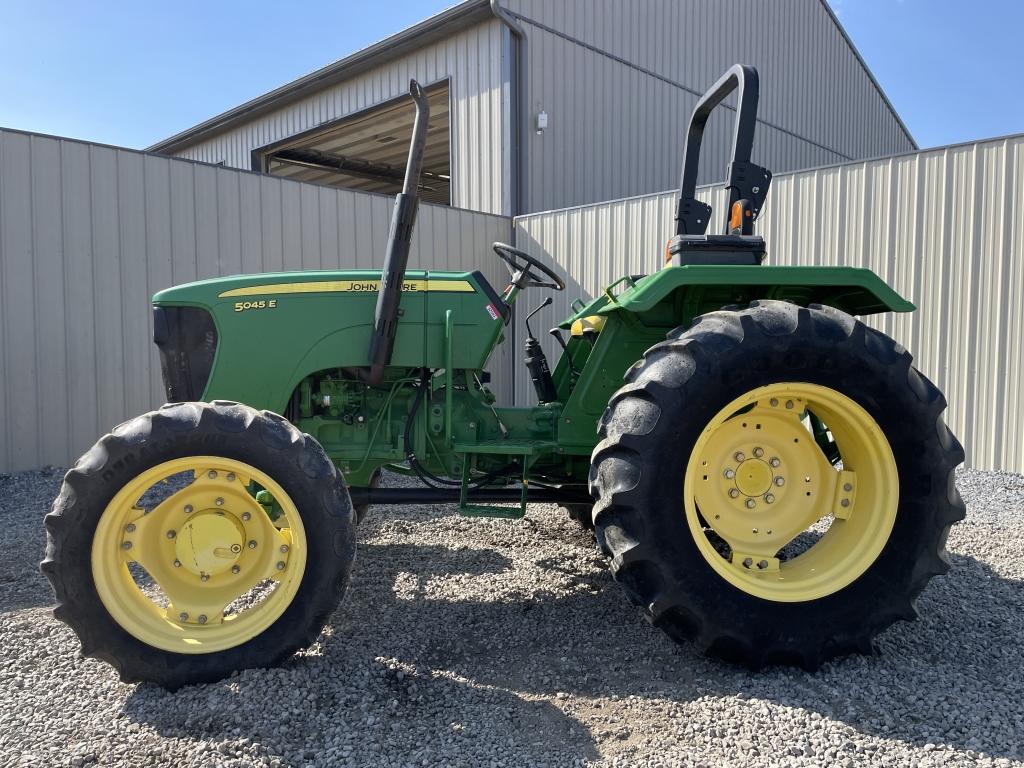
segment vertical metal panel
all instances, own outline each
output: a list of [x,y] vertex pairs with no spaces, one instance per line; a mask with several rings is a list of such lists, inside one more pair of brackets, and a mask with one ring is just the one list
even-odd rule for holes
[[[916,365],[944,391],[949,402],[947,421],[965,445],[969,466],[1024,472],[1024,350],[1024,210],[1024,139],[1024,135],[776,176],[759,228],[769,245],[769,263],[845,265],[870,268],[919,306],[915,313],[873,316],[868,322],[899,340],[915,355]],[[622,274],[649,273],[661,267],[664,244],[671,232],[676,196],[671,192],[516,218],[517,245],[561,266],[571,283],[536,325],[547,328],[569,313],[568,302],[577,296],[592,297]],[[524,404],[532,391],[527,376],[517,368],[517,395]],[[721,191],[702,187],[700,194],[720,211],[725,199]],[[545,340],[549,356],[557,351]]]
[[414,77],[427,85],[450,77],[452,173],[452,205],[497,214],[507,213],[510,207],[503,168],[505,149],[502,139],[504,129],[505,57],[508,32],[496,19],[474,26],[286,106],[176,153],[180,157],[250,170],[252,150],[407,94],[409,79]]
[[[529,132],[528,212],[647,193],[674,185],[680,167],[684,126],[700,94],[735,61],[757,65],[761,76],[760,126],[755,144],[755,160],[779,172],[910,151],[914,145],[820,0],[778,0],[769,3],[744,0],[563,0],[504,0],[525,27],[528,37],[528,121],[543,109],[550,118],[544,134]],[[701,179],[706,183],[723,177],[733,114],[719,110],[709,122]]]
[[[300,183],[131,151],[0,129],[0,472],[67,464],[118,422],[163,402],[158,360],[152,343],[151,295],[162,288],[202,277],[247,272],[348,267],[379,268],[391,216],[392,198]],[[438,206],[423,205],[409,265],[413,269],[483,270],[500,289],[506,274],[489,252],[492,241],[511,239],[511,222],[507,218]],[[511,400],[511,353],[505,344],[490,363],[497,393],[505,403]]]

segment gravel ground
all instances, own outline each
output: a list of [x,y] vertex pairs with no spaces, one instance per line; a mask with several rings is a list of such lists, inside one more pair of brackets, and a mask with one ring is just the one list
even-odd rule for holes
[[612,582],[589,537],[551,506],[535,505],[524,522],[459,519],[444,505],[372,510],[362,528],[355,578],[344,601],[317,645],[279,669],[249,671],[217,684],[186,688],[173,695],[150,685],[122,685],[108,666],[78,657],[75,636],[49,615],[53,596],[37,569],[44,543],[42,517],[60,486],[59,470],[0,476],[0,766],[117,765],[216,766],[395,765],[877,765],[881,766],[1024,765],[1024,532],[1024,477],[1003,473],[963,472],[959,483],[969,506],[968,518],[948,539],[954,570],[931,584],[920,600],[921,620],[892,628],[879,639],[880,655],[842,659],[813,674],[783,667],[756,674],[696,656],[644,623]]

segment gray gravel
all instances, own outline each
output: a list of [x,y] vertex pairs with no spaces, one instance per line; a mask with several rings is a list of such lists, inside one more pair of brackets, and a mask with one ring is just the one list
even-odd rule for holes
[[49,615],[52,595],[36,568],[43,549],[42,516],[61,483],[58,470],[0,477],[0,766],[119,765],[216,766],[283,765],[735,765],[1024,766],[1024,478],[1015,474],[964,472],[960,479],[970,517],[949,536],[953,572],[933,582],[920,600],[921,620],[889,629],[880,639],[880,656],[845,658],[813,674],[782,668],[756,674],[701,658],[646,625],[620,594],[588,537],[553,507],[536,505],[522,522],[461,520],[446,506],[372,510],[362,528],[356,574],[345,601],[317,645],[279,669],[249,671],[218,683],[169,693],[149,685],[123,685],[107,665],[77,657],[77,639]]

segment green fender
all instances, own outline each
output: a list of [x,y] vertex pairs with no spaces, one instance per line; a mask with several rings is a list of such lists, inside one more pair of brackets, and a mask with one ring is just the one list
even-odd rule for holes
[[677,315],[690,317],[731,304],[744,304],[756,299],[773,299],[790,300],[803,305],[815,303],[832,306],[853,315],[915,311],[915,305],[898,294],[873,272],[865,268],[821,266],[690,265],[667,267],[653,274],[637,278],[625,277],[609,286],[603,294],[584,306],[576,305],[577,311],[559,325],[568,329],[574,320],[587,316],[624,312],[639,315],[668,310]]

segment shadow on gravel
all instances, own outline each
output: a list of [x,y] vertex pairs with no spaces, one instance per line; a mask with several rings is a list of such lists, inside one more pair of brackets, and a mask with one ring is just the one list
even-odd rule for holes
[[[736,697],[756,709],[769,703],[844,723],[856,731],[925,748],[929,743],[1016,759],[1024,758],[1024,610],[1024,583],[1002,578],[981,560],[955,555],[952,574],[929,588],[919,601],[921,620],[896,625],[879,638],[879,655],[850,657],[828,664],[813,675],[793,668],[774,668],[756,673],[703,658],[640,620],[603,568],[593,565],[581,573],[556,560],[536,561],[558,591],[541,588],[525,597],[511,589],[480,600],[437,597],[451,581],[512,572],[512,561],[493,550],[398,544],[362,544],[353,585],[316,652],[297,657],[279,670],[253,670],[219,684],[186,689],[174,695],[142,685],[128,699],[125,712],[169,737],[273,739],[295,745],[285,757],[298,761],[334,748],[339,732],[369,733],[381,756],[395,754],[397,734],[441,734],[440,754],[467,755],[486,733],[519,734],[509,747],[525,764],[550,762],[552,753],[568,751],[583,759],[597,759],[600,740],[633,738],[634,723],[609,716],[595,698],[632,698],[682,704],[703,697]],[[240,695],[268,701],[263,720],[240,722],[231,705]]]
[[0,613],[54,605],[54,597],[46,578],[39,572],[39,562],[43,559],[46,540],[43,519],[59,491],[64,473],[63,469],[48,468],[39,471],[0,475],[0,527],[4,531],[0,538]]

